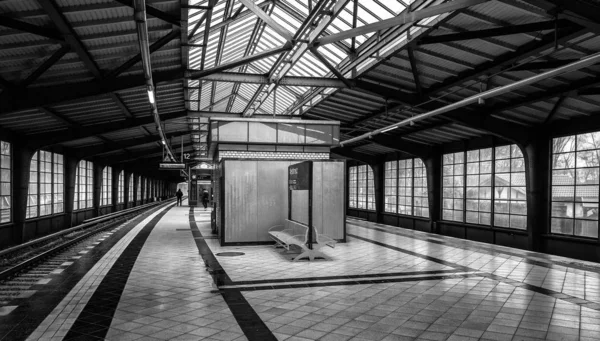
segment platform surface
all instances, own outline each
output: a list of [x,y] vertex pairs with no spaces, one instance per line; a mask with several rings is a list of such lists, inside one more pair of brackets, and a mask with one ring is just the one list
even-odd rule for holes
[[46,289],[39,284],[31,298],[17,306],[0,306],[0,324],[11,325],[0,336],[2,340],[255,340],[342,340],[596,340],[600,339],[600,264],[446,237],[352,219],[348,219],[348,242],[322,249],[331,259],[325,260],[291,262],[292,255],[268,245],[221,247],[210,231],[210,212],[201,208],[171,206],[149,216],[110,245],[108,237],[93,250],[64,271],[49,278],[47,289],[54,283],[73,283],[69,290]]

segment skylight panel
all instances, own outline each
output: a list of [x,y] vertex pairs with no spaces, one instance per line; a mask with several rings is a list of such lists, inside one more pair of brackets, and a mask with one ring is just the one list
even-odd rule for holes
[[286,2],[289,6],[293,8],[300,14],[305,17],[308,15],[308,9],[306,5],[306,2],[301,2],[297,0],[292,0]]
[[289,32],[293,34],[300,28],[301,22],[291,16],[283,10],[276,6],[271,16],[279,24],[289,31]]

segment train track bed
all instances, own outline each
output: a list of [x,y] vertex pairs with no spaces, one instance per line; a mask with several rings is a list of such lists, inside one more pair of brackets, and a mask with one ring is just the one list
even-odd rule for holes
[[0,251],[0,303],[0,307],[14,304],[17,299],[26,299],[36,292],[31,289],[33,285],[46,284],[51,281],[51,275],[59,273],[72,264],[84,254],[123,228],[129,229],[135,226],[158,208],[171,202],[171,200],[161,202],[149,204],[132,209],[128,212],[122,211],[113,214],[91,219],[79,226],[36,240],[29,242],[24,245]]

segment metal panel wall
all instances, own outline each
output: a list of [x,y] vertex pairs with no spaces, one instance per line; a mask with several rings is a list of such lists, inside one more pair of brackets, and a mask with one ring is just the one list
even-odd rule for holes
[[287,175],[288,166],[293,162],[285,161],[258,161],[258,194],[256,199],[258,203],[257,209],[258,221],[257,237],[256,241],[269,241],[271,240],[268,234],[268,229],[275,225],[281,225],[287,217],[288,204]]
[[257,206],[257,195],[258,191],[257,172],[257,161],[243,161],[227,160],[224,168],[225,176],[225,218],[224,239],[226,243],[233,242],[253,242],[258,241],[257,231],[258,227]]
[[[224,195],[224,228],[224,243],[268,242],[270,239],[267,233],[271,226],[283,224],[287,217],[288,205],[287,172],[288,166],[298,161],[242,160],[222,160]],[[313,161],[313,223],[320,233],[325,234],[335,239],[341,240],[345,238],[344,224],[345,220],[345,183],[344,178],[345,167],[344,162],[334,161]],[[308,211],[307,213],[308,191],[292,191],[293,200],[292,219],[300,222],[307,223]]]

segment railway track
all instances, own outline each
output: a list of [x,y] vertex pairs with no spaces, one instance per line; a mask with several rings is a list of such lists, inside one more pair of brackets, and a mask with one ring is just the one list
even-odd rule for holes
[[157,208],[161,207],[173,201],[171,200],[149,204],[103,216],[85,221],[82,225],[8,249],[0,251],[0,305],[9,305],[16,299],[27,298],[33,294],[31,287],[37,284],[44,284],[50,281],[50,275],[62,272],[67,267],[72,264],[85,253],[108,238],[121,229],[129,225],[134,226]]

